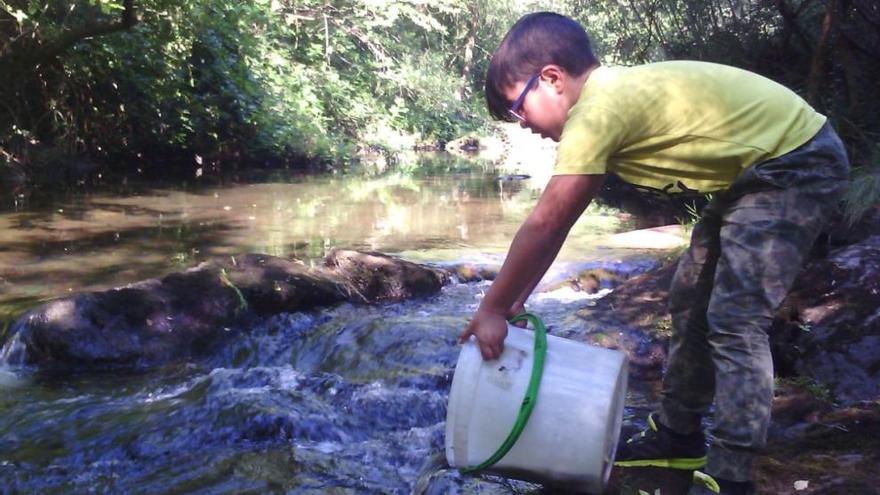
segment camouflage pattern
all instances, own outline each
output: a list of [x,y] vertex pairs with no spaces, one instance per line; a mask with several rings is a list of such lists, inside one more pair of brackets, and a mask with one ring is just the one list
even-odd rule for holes
[[796,150],[746,169],[727,190],[717,194],[707,205],[693,231],[690,247],[680,260],[668,295],[673,327],[659,420],[675,431],[688,434],[699,430],[701,418],[715,399],[714,426],[710,432],[710,447],[705,471],[713,476],[736,481],[750,480],[752,459],[765,444],[773,394],[774,373],[767,332],[774,314],[790,288],[814,242],[848,186],[848,160],[842,142],[827,122],[816,136]]

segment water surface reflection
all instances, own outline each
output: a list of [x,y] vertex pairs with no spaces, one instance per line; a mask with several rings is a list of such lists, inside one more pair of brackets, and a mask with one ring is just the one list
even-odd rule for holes
[[[539,187],[528,180],[498,180],[498,174],[478,166],[448,174],[391,173],[374,178],[355,175],[300,176],[278,182],[204,188],[197,190],[154,189],[130,195],[86,194],[16,211],[0,212],[0,305],[7,315],[38,300],[57,297],[68,292],[103,289],[161,275],[193,265],[209,257],[254,252],[316,260],[335,247],[396,253],[417,261],[484,260],[499,261],[517,227],[541,193]],[[563,251],[562,258],[590,258],[597,238],[620,228],[618,218],[595,207],[584,216]]]

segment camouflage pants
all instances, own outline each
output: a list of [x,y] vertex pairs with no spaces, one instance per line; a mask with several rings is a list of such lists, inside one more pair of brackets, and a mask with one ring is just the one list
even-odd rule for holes
[[669,293],[669,305],[674,323],[664,384],[659,421],[681,434],[699,431],[701,418],[715,399],[715,410],[706,473],[727,479],[743,481],[751,478],[751,465],[755,453],[764,447],[770,418],[774,378],[768,335],[773,315],[788,292],[811,247],[848,185],[848,161],[843,144],[827,122],[815,137],[797,149],[775,159],[760,163],[744,171],[728,189],[718,194],[708,203],[692,233],[691,245],[679,262]]

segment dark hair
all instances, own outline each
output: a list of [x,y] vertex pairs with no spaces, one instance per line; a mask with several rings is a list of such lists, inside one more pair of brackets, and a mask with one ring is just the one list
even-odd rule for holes
[[499,120],[514,121],[508,112],[509,102],[504,95],[504,90],[519,81],[525,81],[547,64],[556,64],[572,75],[579,76],[598,62],[592,50],[590,41],[582,26],[571,18],[549,12],[538,12],[523,16],[512,26],[491,58],[487,72],[485,87],[486,102],[491,115]]

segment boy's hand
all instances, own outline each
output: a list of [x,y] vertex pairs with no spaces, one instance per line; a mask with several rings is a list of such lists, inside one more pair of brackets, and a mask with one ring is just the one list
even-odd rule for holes
[[[508,320],[512,318],[525,312],[524,304],[521,302],[515,302],[512,306],[508,315]],[[528,322],[526,320],[522,320],[515,323],[511,324],[520,328],[526,328]]]
[[503,342],[507,335],[507,320],[505,316],[500,314],[491,312],[480,308],[474,315],[459,338],[459,343],[465,343],[471,335],[475,336],[480,349],[481,354],[484,360],[491,360],[496,359],[501,355],[503,348]]

